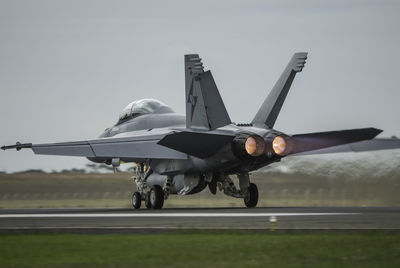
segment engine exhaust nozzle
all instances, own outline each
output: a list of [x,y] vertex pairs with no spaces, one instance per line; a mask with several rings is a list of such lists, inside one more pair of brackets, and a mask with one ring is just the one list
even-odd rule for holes
[[288,155],[291,151],[293,146],[292,147],[293,141],[289,138],[291,137],[279,135],[275,137],[272,142],[272,149],[274,152],[276,154],[280,156],[284,156]]
[[246,140],[245,145],[245,149],[247,153],[251,156],[259,156],[263,154],[265,150],[265,143],[263,139],[259,136],[258,136],[252,135],[254,136],[249,136]]

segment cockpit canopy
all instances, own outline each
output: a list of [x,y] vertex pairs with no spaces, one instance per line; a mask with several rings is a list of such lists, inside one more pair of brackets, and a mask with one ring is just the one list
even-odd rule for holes
[[174,112],[170,107],[163,103],[157,100],[153,99],[143,99],[132,102],[125,107],[120,115],[119,119],[118,124],[126,121],[133,118],[137,117],[141,115],[155,113],[172,113]]

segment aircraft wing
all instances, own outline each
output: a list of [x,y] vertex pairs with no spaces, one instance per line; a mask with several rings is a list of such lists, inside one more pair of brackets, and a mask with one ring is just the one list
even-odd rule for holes
[[17,143],[16,145],[4,146],[0,148],[4,150],[9,149],[15,149],[19,150],[30,147],[35,154],[48,155],[73,156],[87,157],[91,158],[108,159],[117,158],[130,160],[157,159],[187,159],[187,155],[185,154],[158,144],[159,141],[173,132],[169,131],[164,133],[148,134],[144,133],[136,135],[113,138],[102,138],[91,140],[68,142],[41,144],[23,143],[25,144]]
[[324,154],[332,153],[355,152],[361,152],[381,150],[385,150],[396,149],[400,148],[400,139],[394,138],[375,138],[377,139],[368,140],[357,142],[341,145],[315,150],[294,154],[295,155],[305,155]]

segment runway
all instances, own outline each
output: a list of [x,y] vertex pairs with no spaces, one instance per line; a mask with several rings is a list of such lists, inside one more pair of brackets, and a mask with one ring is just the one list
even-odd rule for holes
[[127,209],[27,209],[0,209],[0,230],[3,232],[15,230],[97,230],[107,232],[115,230],[159,230],[182,229],[268,229],[272,228],[281,229],[400,229],[400,208],[384,207],[290,207],[281,208],[275,207],[273,208],[257,208],[251,209],[241,208],[183,209],[141,210]]

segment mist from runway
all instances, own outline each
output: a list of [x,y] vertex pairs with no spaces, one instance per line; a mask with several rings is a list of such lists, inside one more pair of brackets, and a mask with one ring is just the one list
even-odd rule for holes
[[269,173],[280,173],[292,175],[308,175],[333,179],[337,178],[346,179],[388,179],[399,179],[400,169],[400,150],[392,150],[388,151],[379,151],[363,153],[341,153],[322,155],[296,156],[284,158],[279,163],[275,163],[262,169],[262,172]]

